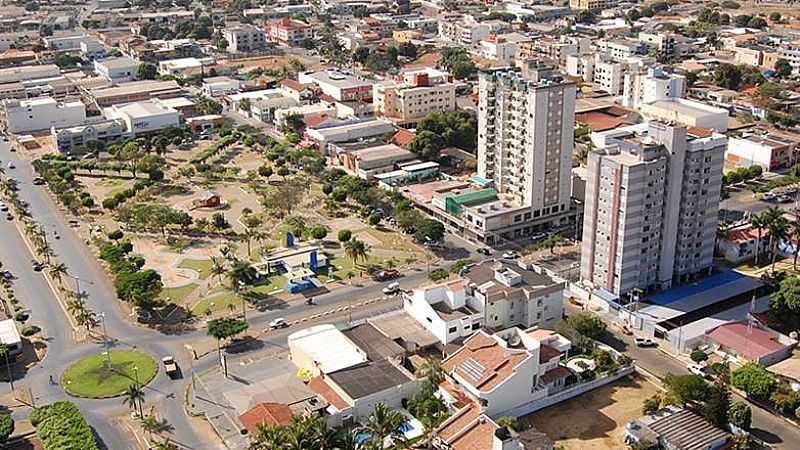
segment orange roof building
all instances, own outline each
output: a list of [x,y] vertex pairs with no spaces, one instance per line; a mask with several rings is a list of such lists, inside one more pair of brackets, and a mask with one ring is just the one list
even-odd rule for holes
[[251,434],[255,433],[258,429],[258,425],[273,426],[286,426],[292,423],[292,413],[288,405],[277,403],[259,403],[240,415],[239,420],[245,428]]

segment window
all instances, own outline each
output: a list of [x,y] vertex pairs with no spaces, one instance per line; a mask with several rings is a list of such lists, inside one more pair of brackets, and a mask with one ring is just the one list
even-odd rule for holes
[[448,329],[448,333],[455,333],[457,331],[457,327],[451,327]]

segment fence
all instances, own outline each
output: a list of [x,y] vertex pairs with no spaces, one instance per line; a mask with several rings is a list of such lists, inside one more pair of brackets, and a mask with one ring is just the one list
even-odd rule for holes
[[613,374],[584,383],[578,385],[550,396],[524,404],[498,414],[498,417],[507,416],[518,417],[526,415],[564,401],[618,380],[634,372],[634,366],[629,366],[618,370]]

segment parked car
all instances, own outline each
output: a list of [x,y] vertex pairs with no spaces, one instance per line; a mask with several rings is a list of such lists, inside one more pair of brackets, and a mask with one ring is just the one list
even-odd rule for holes
[[162,362],[164,366],[166,374],[171,378],[176,378],[178,374],[178,368],[177,364],[172,356],[166,356],[162,358]]
[[14,219],[13,215],[10,213],[9,213],[6,215],[6,219],[10,221]]
[[35,260],[31,260],[31,266],[34,271],[39,272],[43,270],[44,266],[41,262]]
[[778,196],[777,194],[770,192],[766,192],[768,193],[763,194],[762,199],[763,201],[770,202],[775,201]]
[[531,240],[537,241],[540,240],[545,239],[548,235],[547,233],[543,232],[536,232],[531,235]]
[[13,273],[7,270],[2,273],[3,278],[7,280],[11,280],[14,278]]
[[656,342],[653,340],[649,338],[643,337],[636,337],[634,338],[635,344],[639,347],[653,347],[657,346]]
[[507,259],[515,259],[519,257],[519,254],[515,251],[511,250],[513,251],[508,251],[502,254],[502,258]]
[[8,168],[11,169],[15,169],[15,166],[13,162],[9,162],[7,165]]
[[289,323],[283,318],[277,318],[269,322],[269,327],[272,329],[277,329],[289,327]]
[[687,365],[687,368],[692,374],[697,375],[703,378],[708,378],[709,374],[706,367],[698,364],[691,363]]
[[383,288],[382,292],[386,295],[392,295],[400,292],[400,286],[398,282],[393,282]]
[[482,254],[487,256],[491,256],[492,252],[491,249],[490,249],[486,247],[482,247],[480,248],[476,249],[477,253]]
[[373,277],[374,281],[386,281],[400,277],[400,271],[393,269],[387,269],[385,270],[381,270],[375,273]]
[[9,211],[8,210],[7,204],[0,202],[0,211],[5,212]]
[[793,200],[790,196],[786,195],[780,195],[775,199],[780,203],[789,203],[793,201]]
[[45,184],[45,180],[43,178],[39,177],[35,177],[32,182],[33,182],[34,185],[41,185]]

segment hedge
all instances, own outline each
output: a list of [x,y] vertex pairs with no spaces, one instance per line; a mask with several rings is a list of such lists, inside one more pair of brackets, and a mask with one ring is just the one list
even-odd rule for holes
[[34,409],[29,418],[31,423],[36,429],[37,435],[41,441],[44,450],[99,450],[91,428],[85,420],[74,403],[65,401],[60,401]]
[[218,142],[208,147],[193,157],[190,162],[196,165],[203,163],[209,158],[217,154],[219,151],[232,144],[239,138],[234,135],[228,135],[223,138]]

